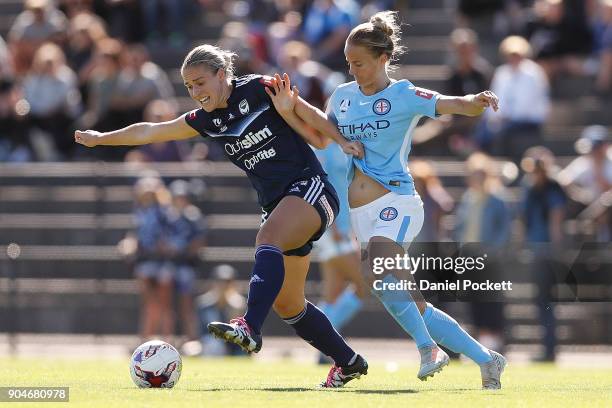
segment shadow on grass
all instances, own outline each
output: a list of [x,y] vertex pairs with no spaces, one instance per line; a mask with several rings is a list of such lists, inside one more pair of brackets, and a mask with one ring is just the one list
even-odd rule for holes
[[506,395],[502,391],[496,390],[483,390],[479,388],[459,388],[455,389],[424,389],[419,392],[426,393],[430,392],[441,393],[451,394],[455,393],[457,394],[470,393],[482,393],[482,395],[492,396],[493,395]]
[[416,390],[410,389],[402,389],[386,390],[364,389],[358,389],[350,390],[346,389],[348,390],[343,390],[343,392],[352,392],[356,394],[379,394],[383,395],[404,394],[415,394],[421,392]]
[[195,388],[187,389],[187,391],[204,392],[236,391],[257,391],[280,392],[330,392],[336,392],[360,394],[381,394],[385,395],[398,394],[407,394],[418,393],[419,391],[408,389],[381,390],[371,389],[347,389],[329,390],[313,388],[297,387],[278,387],[256,388],[219,388]]

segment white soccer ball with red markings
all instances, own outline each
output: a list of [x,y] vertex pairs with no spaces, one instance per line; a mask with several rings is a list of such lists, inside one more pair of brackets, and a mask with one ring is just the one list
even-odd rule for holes
[[182,361],[180,354],[173,346],[165,342],[158,340],[152,340],[137,347],[132,356],[130,362],[130,372],[132,379],[137,386],[141,388],[171,388],[176,385],[181,375]]

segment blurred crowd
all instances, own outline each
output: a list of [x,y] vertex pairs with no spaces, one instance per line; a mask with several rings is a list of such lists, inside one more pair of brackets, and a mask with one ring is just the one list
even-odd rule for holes
[[[77,128],[104,131],[119,128],[140,120],[165,120],[193,107],[183,102],[185,94],[177,95],[167,71],[151,60],[150,54],[171,50],[181,56],[197,42],[191,28],[219,18],[225,22],[210,41],[238,53],[237,74],[288,72],[304,98],[321,108],[336,85],[348,79],[343,54],[344,41],[351,28],[375,12],[384,9],[397,9],[404,20],[410,19],[410,1],[379,0],[24,0],[24,9],[15,19],[5,39],[0,38],[0,161],[46,161],[98,159],[160,161],[222,159],[222,154],[204,143],[165,146],[129,156],[129,149],[83,149],[72,142],[72,131]],[[568,76],[592,77],[592,94],[609,97],[612,84],[612,0],[455,0],[457,28],[449,37],[449,78],[444,89],[435,89],[448,94],[466,94],[489,88],[499,95],[503,109],[499,113],[488,112],[483,119],[448,118],[420,129],[414,141],[440,139],[432,146],[434,154],[450,154],[465,158],[470,151],[479,150],[518,161],[526,149],[541,142],[556,84]],[[485,50],[499,44],[499,53],[480,53],[479,38],[485,38]],[[410,49],[410,27],[406,25],[407,45]],[[399,62],[411,64],[409,55]],[[422,152],[432,153],[425,142]]]

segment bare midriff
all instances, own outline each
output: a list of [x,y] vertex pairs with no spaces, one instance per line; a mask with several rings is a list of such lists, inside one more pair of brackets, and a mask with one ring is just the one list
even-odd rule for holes
[[363,173],[356,167],[354,167],[354,176],[348,190],[349,208],[356,208],[367,204],[381,197],[390,192],[390,191],[373,179]]

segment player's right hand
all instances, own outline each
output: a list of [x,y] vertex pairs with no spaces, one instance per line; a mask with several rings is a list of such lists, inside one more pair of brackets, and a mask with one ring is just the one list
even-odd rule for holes
[[363,145],[361,142],[357,141],[350,141],[352,142],[347,141],[341,145],[341,147],[344,153],[350,155],[363,159],[365,154],[364,150]]
[[101,134],[101,133],[93,130],[89,130],[83,131],[77,130],[74,134],[74,138],[75,142],[83,145],[89,147],[93,147],[98,145],[98,140]]
[[293,111],[297,102],[299,94],[299,89],[295,86],[292,87],[288,74],[284,73],[283,77],[276,73],[270,82],[272,87],[265,87],[265,91],[271,98],[276,110],[282,115]]

